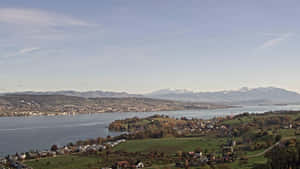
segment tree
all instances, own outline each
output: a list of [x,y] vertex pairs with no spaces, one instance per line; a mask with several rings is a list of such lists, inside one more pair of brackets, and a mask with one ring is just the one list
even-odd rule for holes
[[57,151],[58,150],[58,146],[56,145],[52,145],[51,147],[51,151]]
[[182,151],[177,151],[177,153],[176,153],[179,158],[181,159],[182,157]]
[[69,146],[73,146],[75,145],[71,142],[70,142],[66,145]]
[[198,147],[193,151],[196,153],[201,153],[202,151],[203,150],[199,147]]
[[281,140],[282,136],[280,135],[276,135],[275,138],[276,143],[277,142]]

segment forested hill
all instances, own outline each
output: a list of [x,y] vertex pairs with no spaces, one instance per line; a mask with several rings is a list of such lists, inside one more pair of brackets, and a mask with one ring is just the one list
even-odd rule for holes
[[157,111],[175,110],[194,109],[222,108],[227,106],[204,103],[191,103],[147,98],[137,98],[133,97],[123,98],[87,98],[71,96],[55,95],[20,95],[12,94],[10,95],[0,96],[0,113],[27,112],[45,112],[49,113],[54,112],[63,112],[86,113],[91,113],[114,112],[134,112]]
[[130,94],[126,92],[119,92],[103,91],[99,90],[93,91],[82,91],[84,92],[69,90],[64,90],[62,91],[46,91],[42,92],[32,91],[16,92],[12,93],[0,93],[0,95],[12,94],[19,95],[56,95],[73,96],[87,98],[96,98],[109,97],[117,98],[136,97],[143,97],[142,95],[134,94]]

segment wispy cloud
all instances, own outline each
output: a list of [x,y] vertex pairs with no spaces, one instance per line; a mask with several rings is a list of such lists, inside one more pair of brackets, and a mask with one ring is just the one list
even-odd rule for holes
[[26,48],[20,50],[20,52],[19,50],[17,54],[23,54],[30,53],[40,50],[40,48],[34,47],[32,48]]
[[[289,38],[295,34],[292,33],[285,33],[287,34],[275,35],[274,35],[275,37],[271,39],[264,42],[259,48],[263,49],[272,47],[279,44],[281,42]],[[269,34],[272,35],[274,34]]]
[[72,17],[61,14],[51,13],[53,12],[44,11],[36,9],[11,8],[0,8],[0,23],[18,24],[27,25],[51,26],[89,26],[93,24],[91,24],[82,20]]
[[32,47],[30,48],[24,48],[17,51],[11,54],[0,57],[0,59],[7,59],[13,57],[20,56],[36,52],[42,49],[38,47]]
[[99,33],[100,25],[68,14],[45,10],[29,8],[0,8],[0,61],[2,63],[20,56],[24,56],[37,53],[42,56],[47,55],[49,51],[62,46],[66,49],[68,46],[64,44],[72,44],[81,43],[83,38],[90,37],[95,37],[95,34]]

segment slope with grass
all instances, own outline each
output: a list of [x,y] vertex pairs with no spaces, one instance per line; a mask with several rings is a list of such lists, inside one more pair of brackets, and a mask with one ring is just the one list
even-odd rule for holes
[[225,139],[221,139],[221,138],[218,139],[214,137],[203,137],[181,138],[176,138],[170,137],[172,138],[151,139],[135,140],[131,140],[125,143],[120,145],[113,150],[117,151],[120,150],[124,151],[133,152],[163,152],[169,154],[174,154],[178,152],[178,151],[182,151],[186,152],[193,151],[197,148],[200,148],[205,149],[209,151],[213,151],[218,150],[221,145],[225,143]]

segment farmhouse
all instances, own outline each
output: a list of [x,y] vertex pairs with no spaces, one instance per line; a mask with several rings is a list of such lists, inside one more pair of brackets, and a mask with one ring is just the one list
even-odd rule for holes
[[136,168],[144,168],[144,164],[140,161],[139,160],[136,164]]

